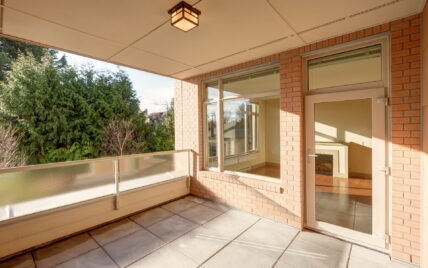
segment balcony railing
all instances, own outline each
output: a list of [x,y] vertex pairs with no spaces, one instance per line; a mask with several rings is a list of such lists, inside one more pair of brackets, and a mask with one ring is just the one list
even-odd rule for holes
[[10,219],[59,208],[107,196],[114,196],[114,205],[117,210],[120,205],[120,197],[121,193],[189,176],[192,155],[190,150],[180,150],[123,156],[66,162],[0,169],[0,221],[6,221]]

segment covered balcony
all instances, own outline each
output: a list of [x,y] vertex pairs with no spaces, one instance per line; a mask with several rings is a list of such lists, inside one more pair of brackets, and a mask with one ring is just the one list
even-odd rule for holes
[[425,123],[428,116],[426,52],[428,33],[428,8],[423,0],[232,0],[191,0],[177,7],[179,1],[49,0],[3,0],[0,4],[0,35],[9,38],[174,78],[175,150],[168,151],[0,169],[0,267],[416,267],[428,264],[427,200],[428,131]]
[[235,209],[219,203],[189,195],[183,198],[146,211],[60,241],[7,261],[1,266],[10,267],[296,267],[359,267],[363,266],[378,267],[412,267],[393,262],[384,254],[313,232],[304,231],[264,218]]

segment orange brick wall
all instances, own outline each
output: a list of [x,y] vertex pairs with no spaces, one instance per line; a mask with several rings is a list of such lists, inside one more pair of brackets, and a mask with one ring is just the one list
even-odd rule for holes
[[[423,125],[422,138],[423,144],[423,148],[422,169],[422,195],[423,199],[422,204],[424,204],[422,207],[423,210],[422,215],[422,222],[426,222],[428,218],[428,79],[428,10],[428,5],[425,5],[423,15],[421,37],[422,70],[421,76],[422,78],[422,103]],[[428,267],[428,228],[427,224],[422,224],[422,243],[421,247],[422,257],[421,263],[426,266],[422,267]]]
[[[391,40],[391,92],[392,104],[391,108],[392,162],[392,224],[392,256],[416,264],[420,263],[420,186],[421,114],[420,63],[421,59],[420,48],[420,33],[421,15],[409,17],[333,38],[288,51],[233,66],[188,79],[186,83],[193,85],[186,94],[181,93],[181,98],[188,99],[193,110],[194,103],[198,102],[198,109],[191,111],[198,116],[197,122],[189,122],[179,127],[193,129],[184,136],[180,133],[176,134],[178,140],[184,139],[194,140],[197,144],[191,143],[197,154],[198,164],[195,168],[196,173],[191,182],[191,193],[229,204],[233,206],[301,228],[304,224],[304,110],[304,98],[302,82],[302,53],[343,43],[382,33],[389,32]],[[281,131],[281,184],[202,170],[202,154],[203,156],[201,81],[204,78],[274,61],[280,61],[281,97],[280,127]],[[183,141],[176,149],[185,148]]]

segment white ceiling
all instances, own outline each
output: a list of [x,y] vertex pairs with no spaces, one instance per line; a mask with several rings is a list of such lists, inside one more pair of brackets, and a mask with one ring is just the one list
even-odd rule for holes
[[426,0],[254,0],[187,0],[202,12],[199,26],[189,32],[183,32],[170,25],[167,11],[180,0],[130,0],[124,1],[108,0],[4,0],[1,33],[32,41],[79,54],[181,79],[276,53],[365,28],[421,12]]

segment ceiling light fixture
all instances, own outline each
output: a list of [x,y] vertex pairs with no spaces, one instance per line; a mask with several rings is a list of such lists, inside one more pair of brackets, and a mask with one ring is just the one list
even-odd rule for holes
[[197,9],[195,8],[191,5],[183,1],[182,1],[176,5],[168,11],[171,17],[171,25],[172,25],[186,32],[189,31],[199,25],[199,15],[202,13]]

